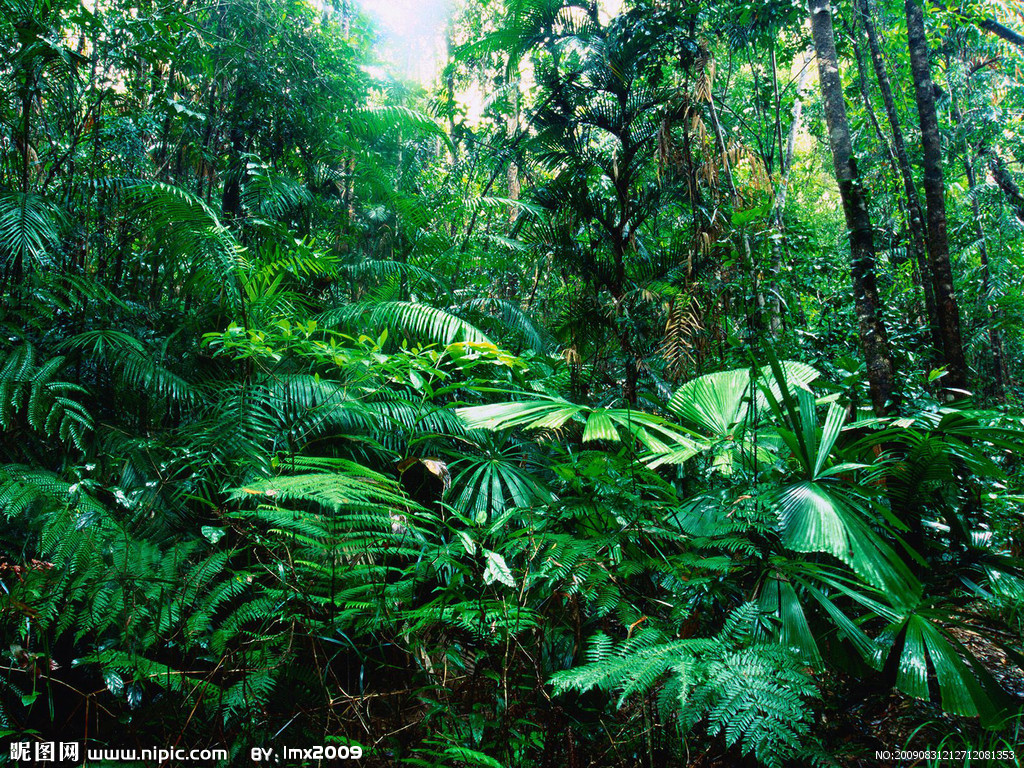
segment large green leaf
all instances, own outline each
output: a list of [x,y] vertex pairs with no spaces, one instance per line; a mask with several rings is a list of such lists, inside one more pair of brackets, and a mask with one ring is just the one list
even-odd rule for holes
[[826,552],[846,563],[870,583],[887,590],[899,600],[907,600],[918,592],[919,584],[893,549],[863,521],[862,514],[855,510],[856,502],[838,488],[824,482],[804,481],[791,484],[779,490],[775,497],[783,544],[790,549],[801,552]]
[[377,334],[382,329],[396,329],[411,337],[447,346],[456,342],[493,343],[484,333],[463,319],[444,310],[427,305],[400,301],[368,302],[344,306],[325,312],[318,320],[325,325],[349,327],[364,332],[368,328]]
[[[685,422],[691,424],[710,436],[722,439],[735,436],[748,417],[751,394],[751,371],[746,368],[708,374],[689,381],[677,390],[669,400],[668,408]],[[780,367],[787,388],[804,389],[820,375],[812,366],[794,361],[784,361]],[[771,367],[766,366],[758,371],[758,378],[777,399],[782,389]],[[763,396],[759,394],[757,400],[760,409],[764,407]]]
[[773,574],[764,579],[758,599],[758,604],[765,615],[775,618],[779,623],[774,638],[784,646],[797,648],[801,657],[815,663],[820,663],[821,658],[817,643],[808,623],[802,604],[791,582],[780,574]]
[[484,550],[486,562],[486,566],[483,577],[485,584],[491,584],[497,582],[510,587],[515,587],[515,580],[505,560],[501,554],[488,550]]
[[991,723],[997,720],[1002,710],[999,700],[1003,696],[991,676],[962,644],[946,634],[930,620],[918,614],[911,614],[902,624],[889,628],[903,641],[891,650],[899,654],[896,687],[909,695],[922,699],[929,699],[929,676],[933,672],[939,689],[943,709],[948,712],[969,717],[981,717],[983,722]]
[[747,413],[746,399],[750,386],[750,372],[742,369],[708,374],[686,383],[674,393],[668,404],[668,408],[684,420],[715,437],[722,438],[733,435],[735,430]]
[[19,258],[26,267],[32,265],[39,266],[51,260],[57,243],[64,216],[53,204],[38,194],[11,192],[0,195],[0,256],[5,260]]
[[572,419],[584,421],[583,442],[603,441],[610,442],[621,442],[624,435],[628,435],[660,456],[668,452],[688,452],[687,457],[697,452],[702,447],[687,431],[658,416],[631,409],[596,409],[573,404],[561,398],[549,398],[518,402],[510,402],[460,408],[457,413],[471,428],[497,430],[512,428],[535,429],[559,429]]
[[499,430],[513,428],[538,429],[558,429],[568,421],[586,410],[583,406],[575,405],[559,398],[550,398],[545,400],[534,400],[518,402],[508,402],[459,408],[457,412],[460,418],[472,429]]
[[496,516],[510,507],[526,508],[536,504],[550,502],[554,497],[542,484],[534,473],[521,466],[522,458],[516,451],[492,452],[482,457],[469,457],[458,460],[452,467],[460,470],[453,480],[453,505],[470,518],[482,521]]

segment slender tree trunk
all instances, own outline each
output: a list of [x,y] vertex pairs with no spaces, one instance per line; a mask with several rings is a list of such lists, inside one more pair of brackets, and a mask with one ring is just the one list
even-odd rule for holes
[[781,278],[783,263],[782,247],[785,235],[784,214],[790,177],[795,154],[795,146],[802,118],[804,93],[810,70],[810,60],[813,54],[807,53],[803,58],[800,71],[797,77],[795,97],[791,113],[791,120],[784,152],[780,148],[780,179],[776,190],[771,218],[776,233],[771,242],[771,265],[773,292],[769,302],[769,328],[773,335],[782,329],[782,282]]
[[812,36],[817,56],[819,77],[826,121],[837,181],[849,234],[852,262],[852,278],[859,334],[865,356],[870,394],[874,412],[880,416],[887,414],[894,395],[894,368],[890,353],[887,335],[880,313],[875,271],[875,255],[872,228],[865,192],[861,184],[852,150],[851,136],[834,38],[832,17],[829,0],[810,0],[809,6]]
[[339,16],[342,35],[347,41],[350,37],[351,33],[352,10],[350,0],[342,0],[339,2],[335,1],[335,9]]
[[948,371],[947,388],[965,390],[967,385],[967,370],[961,335],[959,306],[956,298],[949,252],[940,136],[922,7],[914,0],[906,0],[905,4],[912,75],[922,134],[925,198],[927,218],[927,247],[934,286],[943,358]]
[[[774,40],[770,47],[770,54],[769,59],[771,67],[773,94],[774,120],[774,127],[776,136],[779,161],[779,167],[780,175],[784,170],[784,160],[781,97],[779,88],[778,67]],[[770,174],[774,169],[774,167],[768,169]]]
[[450,141],[450,151],[452,163],[457,163],[459,159],[459,148],[456,134],[455,111],[455,70],[453,60],[453,51],[455,47],[450,24],[445,38],[447,66],[443,74],[446,97],[447,118]]
[[[166,181],[169,177],[168,171],[170,138],[172,123],[172,110],[167,110],[161,132],[161,137],[157,145],[154,162],[157,178]],[[168,69],[165,91],[165,98],[169,101],[173,100],[175,95],[175,69],[172,64]]]
[[[858,73],[857,80],[865,110],[878,141],[884,151],[892,172],[892,199],[897,201],[897,206],[905,220],[909,220],[904,199],[900,187],[900,175],[897,158],[890,142],[884,132],[875,112],[874,105],[861,46],[856,43],[856,33],[848,29]],[[919,270],[916,263],[912,263],[911,277],[915,295],[922,286]],[[898,267],[911,257],[911,248],[906,248],[904,258],[901,259],[894,257],[891,244],[889,262]],[[901,234],[889,226],[885,234],[887,241],[892,244],[898,243]],[[911,319],[918,325],[923,325],[925,321],[918,305],[912,309]]]
[[[511,97],[511,108],[507,123],[508,134],[510,138],[519,134],[521,117],[521,97],[519,84],[515,82]],[[515,200],[520,199],[522,183],[519,172],[519,168],[514,153],[509,159],[507,174],[508,199]],[[519,208],[512,206],[510,212],[510,223],[514,224],[519,214]]]
[[933,277],[928,259],[924,216],[917,187],[914,180],[903,134],[895,104],[895,100],[876,32],[869,0],[858,0],[858,7],[869,45],[870,55],[893,139],[893,148],[903,185],[907,210],[908,238],[907,247],[908,255],[917,266],[921,281],[926,313],[932,341],[935,351],[941,353],[940,330]]
[[[1003,347],[999,324],[999,311],[992,299],[991,275],[988,250],[981,210],[975,190],[978,181],[974,163],[972,142],[964,140],[964,165],[967,178],[973,215],[979,244],[979,256],[982,270],[981,301],[985,308],[983,316],[988,332],[992,380],[989,386],[985,387],[989,396],[997,402],[1005,402],[1005,366],[1003,358]],[[955,91],[951,88],[952,115],[958,126],[962,124],[963,118]],[[970,81],[968,77],[966,99],[970,98]]]
[[[22,130],[21,139],[22,159],[21,182],[21,193],[28,194],[30,187],[30,173],[32,149],[30,124],[31,108],[33,93],[31,80],[25,86],[21,101]],[[25,78],[31,78],[27,74]]]
[[[625,363],[625,383],[623,396],[630,407],[636,407],[638,399],[639,362],[626,302],[626,253],[633,247],[628,229],[634,217],[632,177],[629,171],[629,160],[636,152],[631,135],[630,122],[624,118],[619,135],[622,161],[620,167],[613,174],[612,182],[615,187],[618,204],[618,214],[610,229],[614,268],[611,280],[606,283],[615,303],[615,327]],[[619,93],[620,114],[627,114],[627,94]]]
[[885,135],[875,112],[861,46],[856,41],[856,34],[847,29],[851,41],[858,73],[857,81],[866,113],[873,130],[888,160],[895,177],[899,178],[899,170],[896,156],[891,144]]
[[992,301],[992,291],[989,259],[984,227],[982,223],[981,212],[977,197],[973,192],[976,186],[976,175],[969,145],[965,151],[964,162],[969,187],[973,213],[979,244],[979,254],[982,270],[981,292],[986,311],[986,323],[989,340],[992,370],[992,382],[988,392],[993,399],[999,402],[1005,402],[1005,367],[1003,359],[1003,347],[998,321],[998,310]]
[[[32,147],[31,140],[31,112],[36,86],[35,76],[32,70],[34,64],[30,56],[25,64],[25,78],[20,96],[21,118],[21,129],[19,139],[21,152],[20,187],[22,194],[27,196],[31,188],[31,168],[35,152]],[[17,285],[21,283],[24,271],[24,247],[18,247],[15,253],[11,273],[12,284]]]
[[810,71],[810,60],[813,56],[813,52],[808,52],[805,56],[796,84],[796,93],[791,113],[791,121],[781,167],[781,174],[780,183],[776,192],[773,215],[777,226],[781,229],[788,192],[789,181],[795,154],[795,146],[801,123],[803,111],[803,100]]
[[222,211],[225,216],[233,219],[241,215],[241,192],[246,166],[243,156],[245,149],[245,133],[241,125],[233,122],[229,130],[229,137],[231,144],[229,160],[222,197]]
[[[753,262],[753,253],[749,231],[743,229],[738,245],[742,257],[742,262],[751,282],[751,293],[755,297],[753,307],[746,303],[746,318],[748,327],[752,333],[762,325],[761,316],[764,303],[755,266]],[[740,201],[729,159],[729,153],[724,134],[712,93],[713,85],[713,76],[709,73],[708,107],[723,166],[727,188],[730,196],[730,206],[734,208]]]

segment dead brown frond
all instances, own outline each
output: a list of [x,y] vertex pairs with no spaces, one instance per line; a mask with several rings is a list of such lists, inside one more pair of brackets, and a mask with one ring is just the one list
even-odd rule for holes
[[699,307],[692,297],[681,295],[672,298],[668,305],[664,339],[661,346],[661,354],[667,363],[667,370],[673,381],[681,378],[693,364],[693,352],[695,345],[695,338],[703,329],[698,313]]

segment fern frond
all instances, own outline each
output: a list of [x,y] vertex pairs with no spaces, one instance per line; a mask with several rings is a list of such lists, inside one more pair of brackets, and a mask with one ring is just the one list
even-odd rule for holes
[[541,332],[535,323],[519,306],[508,300],[484,297],[470,300],[461,306],[464,311],[479,312],[499,322],[502,328],[518,337],[522,338],[530,348],[536,351],[544,351],[548,346],[545,342]]
[[251,268],[244,255],[245,250],[230,231],[221,223],[218,216],[204,201],[187,191],[169,184],[150,182],[131,185],[125,190],[128,196],[140,201],[140,212],[148,216],[171,250],[188,267],[188,284],[192,287],[215,296],[223,296],[233,308],[240,308],[242,300],[244,275]]
[[85,451],[85,437],[92,429],[92,418],[85,406],[79,401],[86,391],[82,386],[59,380],[57,376],[64,364],[64,358],[58,356],[37,365],[35,349],[30,345],[26,344],[15,349],[0,365],[0,425],[6,430],[13,430],[17,416],[22,416],[29,428],[47,438],[56,438],[72,444],[81,451]]

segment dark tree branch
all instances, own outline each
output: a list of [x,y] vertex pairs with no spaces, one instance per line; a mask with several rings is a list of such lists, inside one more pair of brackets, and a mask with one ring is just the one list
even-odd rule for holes
[[[954,11],[957,16],[966,21],[973,23],[981,29],[995,35],[1008,42],[1019,47],[1024,48],[1024,35],[1023,35],[991,18],[973,19],[961,13]],[[947,6],[940,0],[931,0],[933,5],[944,10],[948,10]]]

